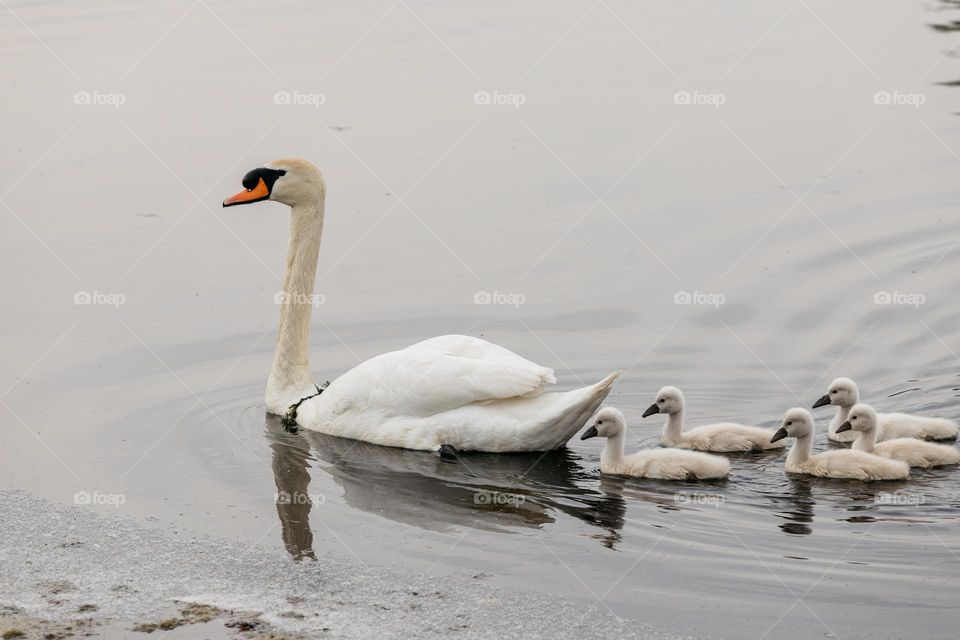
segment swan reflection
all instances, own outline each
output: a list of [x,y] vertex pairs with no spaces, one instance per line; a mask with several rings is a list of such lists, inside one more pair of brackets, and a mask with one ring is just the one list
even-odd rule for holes
[[311,465],[327,473],[343,491],[343,500],[348,506],[401,523],[445,533],[461,526],[505,533],[517,528],[536,528],[554,522],[559,512],[605,530],[599,537],[603,545],[611,549],[619,541],[627,504],[618,490],[602,483],[599,492],[582,486],[596,484],[595,475],[585,472],[574,453],[565,449],[533,454],[470,454],[451,464],[430,453],[378,446],[303,429],[294,434],[286,430],[277,416],[266,415],[265,434],[272,453],[272,463],[278,495],[277,512],[281,522],[284,546],[294,558],[314,558],[313,537],[309,517],[314,501],[309,490]]
[[814,508],[816,501],[812,496],[811,486],[814,479],[808,476],[788,474],[787,479],[790,489],[785,499],[790,503],[787,511],[780,511],[775,515],[787,521],[778,525],[782,532],[793,535],[808,535],[814,532],[812,526],[814,519]]

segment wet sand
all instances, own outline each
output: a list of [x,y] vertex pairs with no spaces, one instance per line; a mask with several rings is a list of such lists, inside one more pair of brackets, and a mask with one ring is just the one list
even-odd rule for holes
[[[296,561],[279,553],[211,537],[174,536],[115,517],[105,517],[81,508],[62,508],[14,490],[0,492],[4,546],[0,554],[5,577],[0,586],[0,602],[9,603],[0,620],[8,628],[26,624],[31,632],[48,629],[36,619],[59,620],[58,630],[69,624],[77,636],[130,637],[130,630],[161,622],[159,632],[202,623],[201,633],[224,638],[230,634],[219,627],[245,620],[261,624],[258,633],[318,634],[334,638],[398,638],[455,635],[462,638],[557,637],[571,634],[587,638],[663,638],[640,623],[616,618],[601,604],[588,608],[568,601],[486,586],[483,573],[444,578],[372,567],[324,554],[315,561]],[[182,611],[185,602],[215,607],[207,615]],[[180,624],[161,624],[179,618],[188,618]],[[196,627],[183,637],[195,637]]]

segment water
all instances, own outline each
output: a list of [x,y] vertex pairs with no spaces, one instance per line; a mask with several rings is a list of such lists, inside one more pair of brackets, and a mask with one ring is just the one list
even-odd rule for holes
[[[954,636],[959,506],[956,469],[918,471],[909,482],[876,485],[787,478],[779,455],[735,456],[729,481],[687,485],[599,477],[599,441],[579,442],[547,455],[473,456],[454,466],[425,453],[385,450],[310,433],[288,434],[262,411],[262,388],[271,359],[286,231],[285,209],[275,204],[220,210],[245,171],[277,156],[299,155],[317,162],[329,180],[328,211],[317,289],[325,301],[314,315],[313,368],[321,381],[386,350],[446,332],[482,336],[556,369],[562,389],[592,382],[616,367],[627,370],[609,399],[629,416],[629,447],[654,446],[661,421],[639,416],[664,383],[685,389],[690,424],[725,418],[772,427],[789,406],[812,404],[835,375],[851,375],[879,408],[959,417],[956,180],[960,134],[950,25],[959,15],[948,3],[750,3],[738,6],[544,3],[506,8],[457,3],[230,5],[203,3],[13,3],[0,26],[7,91],[1,230],[4,239],[3,432],[0,484],[71,505],[77,492],[124,497],[122,506],[94,506],[174,530],[214,534],[302,558],[332,554],[369,565],[441,575],[484,575],[488,584],[574,599],[590,612],[609,611],[672,633],[720,637],[901,636],[920,623],[928,637]],[[476,92],[522,97],[523,104],[474,104]],[[479,292],[512,295],[513,304],[475,305]],[[114,104],[75,104],[79,91]],[[277,492],[312,498],[276,505]],[[275,104],[277,91],[286,93],[305,104]],[[678,91],[706,104],[676,104]],[[82,291],[101,304],[74,304]],[[829,410],[816,411],[824,430]]]

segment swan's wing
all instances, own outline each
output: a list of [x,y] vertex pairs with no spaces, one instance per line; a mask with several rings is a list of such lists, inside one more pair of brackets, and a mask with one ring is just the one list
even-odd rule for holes
[[544,383],[553,385],[556,381],[553,370],[530,361],[505,348],[482,339],[463,335],[445,335],[425,340],[410,346],[406,350],[427,350],[440,351],[447,354],[491,363],[496,362],[515,367],[537,370]]
[[521,397],[530,398],[542,394],[544,385],[555,381],[552,370],[526,360],[505,349],[478,339],[461,336],[444,336],[400,350],[383,354],[360,364],[335,380],[320,398],[334,413],[361,412],[380,412],[387,415],[423,418],[477,403]]
[[399,413],[422,417],[444,412],[474,403],[540,395],[543,391],[545,368],[519,359],[513,360],[483,359],[424,349],[397,351],[393,369],[396,375],[385,374],[383,388],[388,394],[383,399]]

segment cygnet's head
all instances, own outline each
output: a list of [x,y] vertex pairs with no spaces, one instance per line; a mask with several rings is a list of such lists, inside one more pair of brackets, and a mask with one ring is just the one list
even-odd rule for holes
[[830,385],[827,393],[822,396],[813,404],[812,408],[816,408],[828,405],[835,405],[844,407],[848,407],[856,404],[859,400],[859,392],[856,384],[852,379],[840,377],[834,380]]
[[684,401],[683,395],[679,388],[671,386],[666,386],[660,389],[656,397],[656,401],[643,413],[643,417],[647,417],[654,414],[661,413],[670,415],[678,412],[683,409]]
[[273,161],[248,172],[242,179],[244,190],[223,201],[223,207],[227,207],[269,200],[277,201],[292,207],[302,204],[314,204],[325,196],[325,183],[319,170],[311,163],[305,160],[294,158],[287,158]]
[[814,430],[814,420],[812,414],[807,410],[803,408],[792,408],[786,412],[782,420],[781,426],[771,439],[770,442],[772,443],[787,437],[799,438],[811,436]]
[[870,405],[859,403],[852,407],[847,420],[838,427],[836,432],[840,433],[851,430],[859,432],[868,432],[876,428],[878,423],[877,415],[875,411]]
[[580,439],[584,440],[596,437],[613,437],[622,433],[625,428],[625,418],[621,411],[613,407],[603,407],[595,416],[592,425],[582,434]]

